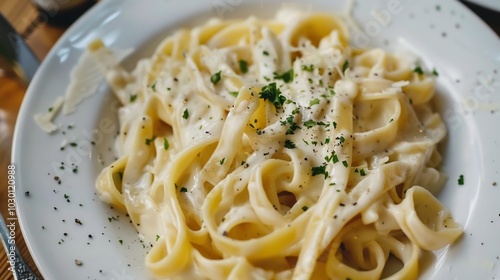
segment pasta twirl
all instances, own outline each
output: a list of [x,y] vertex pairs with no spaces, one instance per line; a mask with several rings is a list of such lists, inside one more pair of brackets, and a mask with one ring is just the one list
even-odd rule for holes
[[[421,250],[435,250],[452,243],[463,232],[432,194],[443,184],[446,177],[436,169],[441,159],[435,147],[446,135],[446,127],[429,103],[434,93],[433,77],[413,72],[411,63],[405,56],[388,53],[382,49],[354,50],[348,45],[349,33],[339,18],[330,15],[280,11],[274,19],[212,20],[201,26],[176,32],[161,43],[152,57],[139,62],[134,72],[128,73],[116,65],[106,68],[106,77],[123,105],[119,111],[120,133],[116,141],[117,161],[103,170],[97,181],[97,189],[102,200],[129,214],[138,231],[154,245],[146,258],[146,266],[157,278],[180,279],[374,279],[385,277],[384,268],[390,259],[396,258],[404,265],[386,279],[415,279],[418,274],[418,257]],[[111,54],[102,43],[95,42],[89,50],[103,62]]]

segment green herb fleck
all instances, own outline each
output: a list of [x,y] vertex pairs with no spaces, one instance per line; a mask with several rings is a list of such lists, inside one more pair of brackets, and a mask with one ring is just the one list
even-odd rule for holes
[[294,117],[293,115],[289,115],[286,119],[287,120],[283,121],[280,122],[282,126],[289,125],[289,127],[286,132],[286,135],[294,134],[294,131],[301,128],[294,122]]
[[432,72],[433,75],[437,77],[439,76],[439,74],[435,68],[434,68]]
[[164,138],[164,149],[167,150],[169,149],[169,143],[167,138]]
[[293,81],[294,75],[293,68],[288,71],[287,71],[282,74],[274,73],[274,79],[278,80],[282,80],[286,83]]
[[152,84],[151,88],[152,88],[154,92],[156,92],[156,88],[157,82],[156,82]]
[[318,166],[312,167],[311,172],[312,170],[312,176],[321,175],[319,174],[324,174],[326,179],[328,176],[328,172],[326,170],[326,166],[324,165],[320,165],[322,166]]
[[340,135],[339,140],[342,145],[345,141],[345,138],[342,136],[341,137]]
[[246,60],[239,60],[239,65],[240,71],[244,74],[248,72],[248,64]]
[[421,67],[419,66],[418,66],[412,71],[420,75],[423,75],[424,73]]
[[312,72],[314,69],[314,65],[310,64],[312,65],[302,65],[301,68],[303,71]]
[[216,73],[211,76],[210,80],[215,86],[221,79],[221,71],[220,71]]
[[180,189],[180,192],[187,192],[187,188],[183,187]]
[[304,212],[308,210],[308,207],[307,206],[303,206],[302,209]]
[[53,107],[49,107],[48,110],[48,112],[52,112],[53,111]]
[[361,169],[360,171],[360,175],[362,176],[366,176],[366,174],[364,170],[365,169]]
[[314,120],[308,120],[304,122],[304,126],[308,128],[310,128],[317,124]]
[[157,138],[154,136],[152,138],[148,139],[146,137],[145,142],[145,144],[149,146],[151,143],[152,142]]
[[118,240],[121,245],[123,245],[123,240],[119,239],[121,240]]
[[225,161],[225,158],[222,158],[219,163],[221,164],[219,165],[223,165]]
[[130,102],[134,102],[137,98],[137,94],[130,95],[130,99],[129,97]]
[[347,169],[348,165],[347,161],[343,160],[345,161],[342,161],[342,163],[344,166],[345,167],[346,167]]
[[160,237],[159,235],[156,235],[156,241],[158,241]]
[[263,51],[263,55],[268,56],[269,56],[269,52],[265,51]]
[[338,157],[335,153],[332,158],[333,163],[335,163],[339,162],[339,161]]
[[464,185],[464,175],[460,175],[458,180],[458,184],[460,185]]
[[189,112],[187,108],[186,108],[183,113],[182,118],[187,119],[189,116]]
[[296,146],[291,140],[287,139],[286,141],[285,139],[284,147],[288,149],[292,149],[296,148]]
[[348,60],[346,60],[343,65],[342,68],[342,72],[345,73],[345,71],[349,68],[349,64]]
[[233,91],[235,92],[229,92],[233,97],[237,97],[239,93],[238,91]]
[[286,97],[282,95],[280,90],[276,87],[276,83],[272,83],[268,85],[263,87],[261,92],[260,93],[260,98],[264,99],[264,101],[268,100],[272,102],[276,108],[276,109],[280,109],[286,100]]
[[72,147],[77,147],[77,143],[75,142],[71,142],[69,145]]
[[337,124],[334,120],[332,124],[334,128],[335,130],[337,126]]
[[310,100],[309,105],[310,106],[311,106],[315,105],[320,104],[320,100],[317,98]]

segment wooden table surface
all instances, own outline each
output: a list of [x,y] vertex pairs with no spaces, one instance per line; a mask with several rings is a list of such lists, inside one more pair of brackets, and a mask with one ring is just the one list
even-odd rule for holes
[[[14,77],[4,76],[0,76],[0,202],[0,209],[4,217],[6,217],[7,209],[7,167],[10,162],[12,139],[12,135],[18,111],[26,90],[26,86]],[[30,0],[3,0],[0,3],[0,11],[11,23],[16,30],[21,34],[26,35],[26,41],[38,58],[42,61],[48,52],[58,39],[64,32],[65,28],[52,26],[45,23],[38,23],[38,10],[32,5]],[[468,4],[468,6],[484,20],[500,35],[500,14],[480,7]],[[38,272],[24,242],[20,229],[17,226],[16,241],[24,257],[33,268]],[[0,249],[0,280],[9,280],[14,278],[8,269],[7,259],[4,252]]]

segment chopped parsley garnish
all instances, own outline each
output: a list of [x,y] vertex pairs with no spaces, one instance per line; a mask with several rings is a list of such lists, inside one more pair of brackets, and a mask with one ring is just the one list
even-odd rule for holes
[[151,88],[152,88],[154,92],[156,92],[156,88],[157,82],[154,82],[156,83],[152,84]]
[[335,130],[337,126],[337,124],[334,120],[332,124],[334,128]]
[[164,138],[164,149],[167,150],[169,149],[169,143],[167,138]]
[[118,240],[121,245],[123,245],[123,240],[119,239],[121,240]]
[[158,241],[160,237],[159,235],[156,235],[156,241]]
[[347,169],[348,165],[347,161],[343,160],[345,161],[342,161],[342,163],[344,166],[345,167],[346,167]]
[[221,164],[219,165],[223,165],[225,161],[225,158],[222,158],[219,163]]
[[464,175],[460,175],[458,180],[458,184],[460,185],[464,185]]
[[335,153],[334,151],[333,151],[330,157],[326,156],[325,157],[325,161],[328,162],[333,161],[333,163],[337,163],[339,161],[338,157]]
[[304,126],[308,128],[310,128],[314,126],[315,124],[316,126],[316,122],[313,120],[308,120],[304,122]]
[[240,71],[244,74],[248,72],[248,64],[246,60],[239,60],[239,65]]
[[340,135],[339,140],[342,145],[345,141],[345,138],[342,136],[341,137]]
[[328,172],[326,171],[326,167],[325,165],[321,165],[321,166],[312,167],[311,172],[312,170],[312,176],[321,175],[319,174],[324,174],[326,179],[328,176]]
[[294,117],[293,115],[289,115],[286,119],[287,120],[283,121],[280,122],[282,126],[289,125],[289,127],[286,132],[286,135],[293,134],[294,134],[295,129],[296,130],[301,128],[294,122]]
[[308,207],[306,206],[304,206],[301,208],[304,212],[308,210]]
[[233,91],[235,92],[229,92],[232,96],[237,97],[239,93],[238,91]]
[[316,105],[320,103],[320,100],[317,98],[310,100],[309,105],[310,106]]
[[420,75],[423,75],[424,73],[421,67],[419,66],[418,66],[412,71]]
[[332,156],[332,160],[334,164],[335,163],[339,162],[338,156],[335,154]]
[[439,76],[439,74],[435,68],[434,68],[432,72],[433,75],[437,77]]
[[331,96],[334,96],[336,93],[333,88],[329,88],[329,92]]
[[276,87],[276,83],[272,83],[268,85],[263,87],[261,92],[260,93],[260,98],[271,101],[276,108],[276,109],[280,109],[286,100],[286,97],[282,95],[280,90]]
[[221,71],[220,71],[216,73],[211,76],[210,80],[215,86],[221,79]]
[[389,121],[389,123],[393,122],[393,118],[392,117]]
[[292,149],[296,148],[296,146],[291,140],[287,139],[286,141],[285,139],[284,147],[288,149]]
[[77,143],[75,142],[71,142],[69,145],[72,147],[77,147]]
[[48,112],[52,112],[53,111],[53,107],[49,107],[48,110]]
[[183,113],[182,118],[187,119],[189,116],[189,112],[187,108],[186,108]]
[[345,73],[345,71],[349,68],[349,64],[348,60],[346,60],[343,65],[342,68],[342,72]]
[[263,55],[268,56],[269,56],[269,52],[265,51],[263,51]]
[[301,68],[303,71],[312,72],[314,69],[314,65],[310,64],[312,65],[302,65]]
[[278,80],[282,80],[286,83],[293,81],[294,75],[293,68],[288,71],[287,71],[282,74],[274,73],[274,79]]
[[130,95],[130,99],[129,97],[130,102],[134,102],[137,98],[137,94]]
[[187,192],[188,191],[187,188],[183,187],[180,189],[180,192]]
[[366,176],[366,174],[364,170],[365,169],[361,169],[360,171],[360,175],[362,176]]
[[153,137],[149,139],[145,139],[145,144],[149,146],[151,143],[152,142],[157,138],[154,136]]

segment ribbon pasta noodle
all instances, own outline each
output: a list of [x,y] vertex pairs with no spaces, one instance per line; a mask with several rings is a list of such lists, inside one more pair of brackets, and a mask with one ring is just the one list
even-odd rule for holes
[[[120,133],[116,140],[117,160],[101,172],[96,184],[101,199],[129,215],[140,234],[154,244],[144,261],[154,277],[172,279],[387,279],[415,279],[419,274],[418,261],[421,250],[437,250],[454,242],[463,232],[433,194],[444,184],[445,176],[437,170],[441,160],[436,145],[445,137],[446,129],[441,119],[429,103],[434,93],[433,77],[412,71],[412,62],[405,56],[389,53],[381,49],[355,50],[348,45],[349,35],[342,21],[328,14],[280,11],[274,19],[212,20],[198,27],[181,30],[163,40],[151,58],[141,60],[132,72],[126,72],[117,64],[103,69],[110,84],[123,106],[119,110]],[[109,61],[112,54],[99,40],[88,46],[97,61]],[[392,275],[385,275],[384,269],[391,258],[402,264]]]

